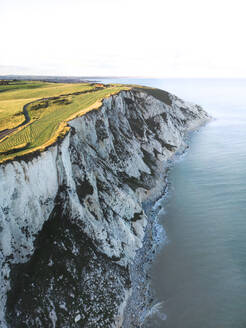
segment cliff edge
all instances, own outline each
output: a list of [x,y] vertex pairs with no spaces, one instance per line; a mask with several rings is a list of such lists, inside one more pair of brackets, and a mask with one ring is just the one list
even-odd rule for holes
[[184,146],[184,136],[188,131],[197,127],[208,120],[208,116],[199,106],[187,103],[172,95],[163,91],[161,97],[148,93],[145,89],[135,89],[123,91],[104,100],[100,109],[90,112],[69,122],[70,130],[63,140],[36,157],[11,162],[0,165],[0,254],[1,269],[0,290],[0,327],[122,327],[124,310],[131,292],[131,280],[129,269],[136,253],[142,246],[147,220],[142,204],[148,199],[157,197],[163,188],[167,162],[179,148]]

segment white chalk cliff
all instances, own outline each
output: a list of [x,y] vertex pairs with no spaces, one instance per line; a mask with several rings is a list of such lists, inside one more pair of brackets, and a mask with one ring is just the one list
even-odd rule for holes
[[[207,115],[199,106],[187,103],[170,94],[163,92],[161,98],[149,94],[142,89],[135,89],[128,91],[123,91],[103,101],[102,107],[70,122],[71,129],[63,140],[37,156],[29,156],[0,165],[0,259],[1,267],[0,290],[0,327],[122,327],[124,307],[131,292],[128,269],[137,251],[142,245],[147,219],[141,204],[149,197],[154,197],[161,190],[167,160],[183,145],[186,132],[197,127],[208,119]],[[73,281],[73,287],[69,285],[68,279]],[[23,284],[18,287],[20,280]]]

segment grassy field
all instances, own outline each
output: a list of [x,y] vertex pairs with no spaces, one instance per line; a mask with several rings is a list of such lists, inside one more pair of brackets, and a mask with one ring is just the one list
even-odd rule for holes
[[[118,92],[130,88],[122,85],[104,86],[95,84],[77,83],[52,83],[37,81],[14,81],[6,85],[0,85],[0,135],[2,139],[0,141],[0,163],[13,158],[35,151],[41,151],[55,142],[60,137],[64,136],[69,129],[67,122],[76,116],[80,116],[93,109],[100,107],[102,99]],[[30,121],[25,124],[25,118],[23,111],[24,105]],[[4,135],[4,130],[8,130],[9,135]]]

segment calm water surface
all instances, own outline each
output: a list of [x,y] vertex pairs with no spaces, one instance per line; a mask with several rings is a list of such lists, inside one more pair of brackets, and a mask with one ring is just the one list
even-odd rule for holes
[[246,322],[246,80],[172,80],[135,80],[129,81],[158,87],[170,91],[183,98],[200,104],[216,119],[204,127],[192,136],[189,151],[171,170],[169,176],[169,195],[162,205],[165,210],[160,216],[160,220],[166,231],[168,241],[158,255],[152,269],[152,282],[157,301],[163,301],[163,310],[168,318],[164,321],[154,316],[150,324],[154,328],[246,328]]

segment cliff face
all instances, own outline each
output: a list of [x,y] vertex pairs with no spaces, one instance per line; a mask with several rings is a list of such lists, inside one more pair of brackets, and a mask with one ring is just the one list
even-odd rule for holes
[[166,162],[182,145],[185,132],[196,127],[209,118],[199,106],[185,103],[171,94],[165,94],[165,103],[139,89],[122,92],[103,101],[102,107],[70,122],[71,130],[62,142],[50,148],[38,157],[24,161],[14,161],[0,166],[0,216],[1,296],[0,309],[1,327],[15,327],[121,327],[124,307],[131,292],[131,283],[129,273],[129,267],[137,251],[142,245],[147,218],[142,208],[143,201],[156,195],[163,188]]

